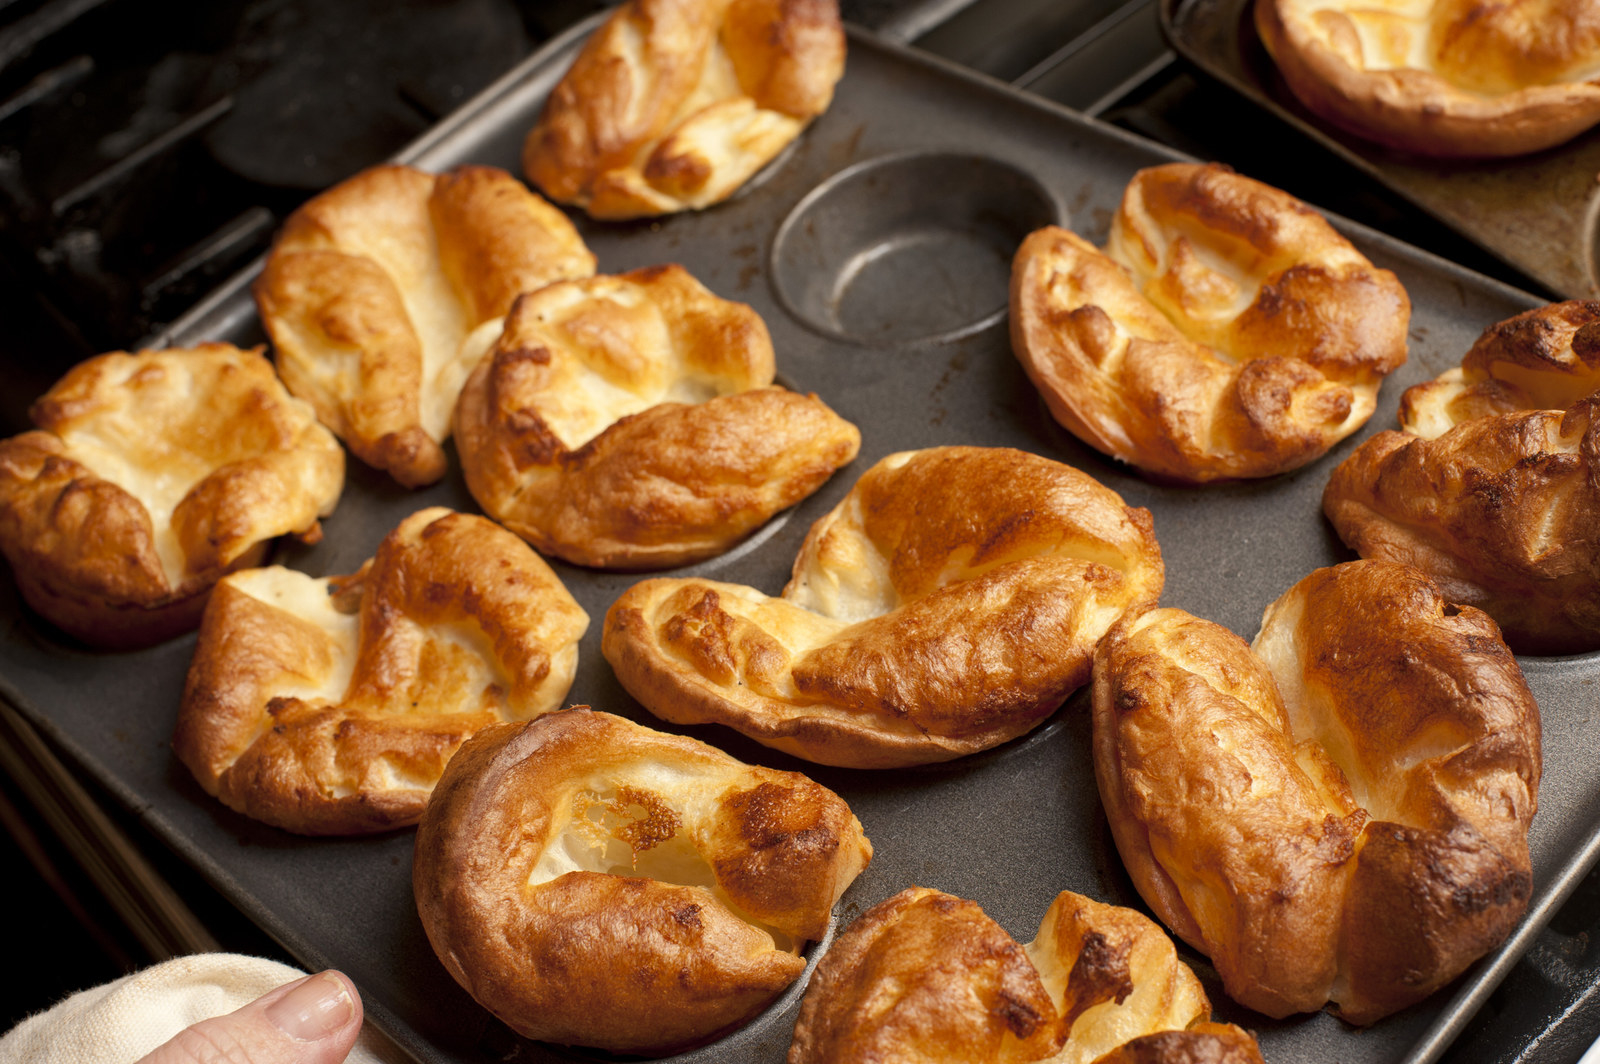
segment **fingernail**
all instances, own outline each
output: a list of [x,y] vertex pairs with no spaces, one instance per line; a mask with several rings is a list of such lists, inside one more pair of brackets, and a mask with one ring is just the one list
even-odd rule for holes
[[332,974],[324,972],[307,978],[291,988],[284,996],[273,1002],[266,1008],[265,1015],[274,1026],[295,1039],[303,1041],[316,1041],[344,1028],[354,1016],[354,1005],[344,983]]

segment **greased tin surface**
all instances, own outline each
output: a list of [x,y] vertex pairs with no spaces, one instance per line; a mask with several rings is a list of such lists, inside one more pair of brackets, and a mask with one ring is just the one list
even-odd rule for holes
[[[721,558],[678,570],[779,592],[806,531],[880,457],[899,450],[954,443],[1023,448],[1077,466],[1152,513],[1168,574],[1163,600],[1253,637],[1262,609],[1309,570],[1350,558],[1320,514],[1320,493],[1332,468],[1360,439],[1394,423],[1400,391],[1457,363],[1482,327],[1535,304],[1533,298],[1351,225],[1344,228],[1372,260],[1398,273],[1413,302],[1410,361],[1383,386],[1378,411],[1364,431],[1306,469],[1264,481],[1191,490],[1153,485],[1080,444],[1055,424],[1011,353],[1004,314],[1010,257],[1028,230],[1054,221],[1101,243],[1126,180],[1139,168],[1173,159],[1169,152],[972,74],[856,33],[833,107],[743,192],[709,211],[623,225],[577,221],[604,273],[678,261],[717,294],[754,305],[772,331],[782,383],[817,395],[862,429],[862,454],[817,493]],[[421,1061],[568,1060],[593,1054],[522,1041],[460,990],[431,953],[410,897],[411,831],[357,839],[304,839],[247,820],[205,796],[167,746],[194,636],[130,655],[89,653],[68,644],[24,608],[9,577],[0,582],[0,689],[311,969],[338,965],[361,986],[370,1017]],[[638,578],[551,563],[592,618],[569,700],[698,736],[745,760],[804,772],[843,795],[875,844],[876,859],[839,903],[836,926],[913,883],[973,899],[1022,943],[1031,940],[1050,901],[1063,889],[1142,908],[1110,839],[1090,763],[1087,691],[1077,693],[1038,730],[1006,746],[949,764],[885,773],[830,769],[798,762],[715,726],[680,730],[657,721],[622,691],[599,651],[600,622],[613,599]],[[1600,741],[1600,656],[1522,660],[1544,716],[1545,773],[1531,839],[1537,905],[1583,869],[1575,856],[1595,833],[1600,783],[1590,768]],[[1361,1032],[1323,1013],[1274,1022],[1230,1003],[1204,958],[1179,948],[1204,979],[1219,1016],[1257,1031],[1268,1062],[1414,1062],[1432,1059],[1437,1029],[1465,1018],[1452,996],[1484,990],[1500,972],[1484,961],[1453,988]],[[475,161],[518,170],[520,140],[580,42],[582,26],[524,63],[402,157],[429,170]],[[317,547],[281,546],[274,560],[317,576],[353,572],[405,515],[431,504],[477,512],[456,469],[438,486],[410,493],[352,459],[344,495]],[[680,1059],[769,1064],[787,1052],[802,981],[747,1027]],[[242,277],[181,321],[162,342],[264,342]]]

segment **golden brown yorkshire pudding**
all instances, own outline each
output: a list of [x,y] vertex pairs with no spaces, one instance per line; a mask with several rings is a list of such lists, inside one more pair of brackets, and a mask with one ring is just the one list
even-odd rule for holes
[[416,823],[447,761],[465,739],[488,724],[531,717],[556,709],[571,685],[587,617],[546,564],[518,538],[485,519],[435,507],[412,514],[382,541],[374,557],[352,576],[318,579],[279,566],[233,573],[218,586],[206,611],[171,745],[205,790],[239,812],[290,831],[320,835],[379,831]]
[[702,208],[727,198],[827,109],[844,67],[846,44],[836,0],[628,0],[594,33],[548,100],[522,151],[526,176],[554,200],[583,207],[596,219],[625,219]]
[[196,626],[215,581],[231,569],[261,563],[270,539],[290,533],[314,543],[322,534],[318,519],[332,512],[343,487],[344,452],[307,405],[287,394],[259,349],[246,352],[227,344],[203,344],[195,348],[101,355],[79,364],[34,404],[31,414],[40,429],[0,442],[0,549],[10,562],[21,594],[36,611],[70,634],[96,646],[122,649],[150,645]]
[[1451,601],[1478,607],[1494,617],[1509,644],[1523,653],[1570,653],[1600,648],[1600,445],[1592,393],[1600,386],[1600,302],[1568,302],[1535,309],[1488,328],[1458,368],[1406,392],[1401,411],[1402,432],[1382,432],[1366,441],[1335,470],[1323,495],[1324,512],[1343,540],[1363,556],[1413,564],[1429,573]]
[[1438,438],[1460,423],[1480,417],[1530,410],[1565,410],[1600,389],[1600,301],[1568,301],[1535,308],[1488,327],[1465,356],[1461,365],[1430,381],[1409,388],[1402,397],[1400,424],[1403,431],[1428,439]]
[[629,1053],[660,1054],[706,1040],[749,1019],[805,970],[799,947],[825,934],[833,904],[870,860],[872,847],[840,797],[798,774],[746,765],[704,744],[580,707],[519,725],[492,727],[470,740],[450,763],[419,826],[412,873],[417,907],[430,941],[445,968],[478,1002],[525,1037]]
[[467,165],[437,176],[394,164],[366,170],[307,202],[288,218],[254,287],[259,313],[276,349],[278,370],[291,392],[313,404],[320,417],[363,462],[386,471],[408,488],[438,481],[447,467],[440,444],[448,437],[454,404],[471,365],[462,343],[478,325],[505,315],[518,294],[559,279],[593,275],[596,261],[564,214],[499,169]]
[[1532,152],[1564,142],[1600,121],[1600,9],[1590,0],[1515,0],[1487,5],[1475,0],[1394,0],[1378,5],[1350,0],[1256,0],[1256,28],[1292,92],[1313,112],[1343,129],[1397,149],[1439,156],[1507,156]]
[[1314,211],[1287,194],[1216,165],[1171,164],[1140,171],[1129,183],[1103,253],[1072,232],[1049,226],[1028,236],[1014,258],[1010,298],[1012,347],[1056,419],[1084,442],[1157,478],[1193,483],[1274,475],[1313,461],[1370,417],[1382,378],[1405,362],[1410,300],[1391,271],[1377,269]]
[[1476,609],[1451,605],[1420,571],[1392,563],[1367,561],[1316,570],[1267,608],[1253,648],[1220,626],[1169,608],[1127,620],[1108,635],[1095,656],[1094,753],[1100,791],[1117,846],[1141,895],[1170,929],[1210,956],[1230,997],[1275,1017],[1332,1004],[1349,1023],[1369,1024],[1429,995],[1502,940],[1521,917],[1532,889],[1527,839],[1541,773],[1540,721],[1533,698],[1492,620]]
[[787,1064],[864,1064],[889,1060],[902,1064],[1085,1064],[1104,1060],[1166,1064],[1261,1064],[1255,1039],[1237,1027],[1209,1023],[1210,1005],[1198,979],[1177,957],[1172,943],[1156,924],[1133,910],[1100,903],[1070,892],[1061,893],[1047,911],[1035,941],[1022,948],[973,902],[914,886],[875,906],[840,935],[814,971],[797,1022]]
[[784,508],[808,496],[858,453],[860,432],[813,397],[773,387],[774,355],[765,325],[751,307],[715,297],[680,266],[667,265],[549,286],[519,298],[502,331],[486,326],[475,342],[494,345],[467,380],[456,414],[457,445],[469,489],[484,510],[547,553],[595,567],[661,568],[722,553]]
[[938,762],[986,749],[1033,729],[1089,678],[1093,646],[1119,617],[1151,608],[1160,596],[1164,570],[1148,510],[1128,508],[1115,493],[1073,468],[1019,450],[943,447],[891,455],[866,472],[838,507],[812,525],[780,599],[750,588],[700,579],[659,579],[642,582],[620,596],[607,614],[601,649],[625,688],[654,714],[676,723],[723,723],[766,745],[824,764],[869,768]]

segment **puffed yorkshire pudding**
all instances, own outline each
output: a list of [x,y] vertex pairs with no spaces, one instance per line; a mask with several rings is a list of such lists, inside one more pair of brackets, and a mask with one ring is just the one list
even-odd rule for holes
[[1489,5],[1473,0],[1406,0],[1366,5],[1346,0],[1256,0],[1255,19],[1258,32],[1292,92],[1313,112],[1343,129],[1397,149],[1446,157],[1505,156],[1529,153],[1564,142],[1600,122],[1600,13],[1591,0],[1517,0]]
[[461,385],[471,368],[462,342],[481,323],[505,316],[517,294],[563,278],[592,276],[596,262],[565,215],[500,169],[467,165],[437,176],[394,164],[366,170],[306,202],[288,218],[253,289],[261,318],[276,350],[278,370],[292,393],[308,401],[357,457],[411,488],[438,481],[448,466],[442,450]]
[[825,933],[834,903],[870,860],[872,847],[840,797],[799,774],[746,765],[704,744],[580,707],[531,722],[488,729],[468,742],[450,763],[419,826],[412,873],[417,907],[430,941],[445,968],[477,1001],[526,1038],[656,1055],[703,1041],[748,1020],[805,970],[798,948]]
[[1100,791],[1118,849],[1140,893],[1170,929],[1210,956],[1230,997],[1276,1018],[1332,1004],[1348,1022],[1366,1025],[1432,994],[1502,939],[1520,919],[1532,889],[1526,832],[1535,810],[1541,763],[1539,710],[1491,618],[1473,608],[1450,605],[1421,572],[1395,563],[1365,561],[1316,570],[1267,608],[1253,647],[1216,624],[1168,608],[1127,620],[1108,635],[1095,656],[1094,755]]
[[373,557],[354,575],[319,580],[280,566],[234,573],[220,583],[205,614],[173,735],[172,747],[206,791],[239,812],[290,831],[318,835],[374,832],[416,823],[446,762],[465,739],[488,724],[531,717],[556,709],[571,684],[587,617],[546,564],[518,538],[483,518],[433,507],[412,514],[384,539]]
[[775,359],[766,326],[750,307],[714,296],[678,265],[555,284],[520,297],[501,330],[486,327],[475,342],[494,344],[463,388],[456,416],[457,445],[469,489],[486,512],[546,552],[583,566],[660,569],[720,554],[780,511],[811,494],[859,450],[860,433],[815,398],[772,386]]
[[548,100],[522,151],[525,175],[555,201],[580,206],[598,219],[625,219],[702,208],[724,200],[798,136],[808,123],[826,110],[844,67],[846,44],[836,0],[628,0],[594,33]]
[[1486,328],[1459,365],[1431,381],[1410,387],[1402,397],[1399,419],[1403,431],[1427,439],[1436,439],[1463,422],[1486,416],[1534,410],[1565,410],[1600,389],[1600,301],[1568,301],[1535,308]]
[[0,442],[0,544],[27,603],[62,630],[94,646],[122,649],[151,645],[196,626],[215,581],[232,569],[261,563],[271,539],[289,533],[314,543],[322,534],[318,518],[331,514],[343,488],[344,452],[307,405],[287,394],[259,349],[246,352],[227,344],[203,344],[195,348],[100,355],[76,366],[35,403],[30,414],[40,429]]
[[1597,427],[1595,390],[1600,387],[1600,302],[1569,302],[1538,308],[1487,328],[1458,369],[1406,391],[1400,412],[1403,432],[1383,431],[1365,442],[1334,471],[1323,497],[1324,512],[1343,540],[1363,556],[1413,564],[1431,574],[1451,601],[1481,608],[1496,620],[1509,644],[1523,653],[1570,653],[1600,648],[1600,431]]
[[1216,165],[1170,164],[1138,172],[1128,186],[1103,253],[1072,232],[1050,226],[1026,238],[1014,258],[1010,298],[1012,347],[1057,421],[1084,442],[1157,478],[1187,483],[1269,476],[1299,467],[1319,457],[1370,418],[1382,378],[1405,362],[1410,300],[1391,271],[1377,269],[1314,211],[1287,194]]
[[766,745],[824,764],[868,768],[944,761],[997,745],[1037,726],[1089,677],[1093,646],[1118,618],[1154,606],[1165,574],[1148,510],[1128,508],[1115,493],[1071,467],[1015,450],[945,447],[890,455],[866,472],[839,506],[812,525],[780,599],[750,588],[700,579],[655,579],[638,584],[619,597],[607,613],[601,649],[625,688],[654,714],[676,723],[723,723]]
[[875,906],[838,937],[811,977],[797,1022],[787,1064],[851,1064],[886,1061],[902,1064],[1084,1064],[1105,1060],[1167,1064],[1261,1064],[1256,1040],[1240,1028],[1209,1023],[1210,1005],[1198,979],[1177,957],[1172,943],[1157,925],[1133,910],[1100,903],[1068,891],[1060,894],[1046,913],[1035,941],[1022,948],[973,902],[914,886]]

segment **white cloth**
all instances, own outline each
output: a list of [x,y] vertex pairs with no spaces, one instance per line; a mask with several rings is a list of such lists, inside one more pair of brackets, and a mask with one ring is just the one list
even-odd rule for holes
[[[306,974],[276,961],[234,954],[213,953],[177,958],[68,997],[48,1010],[25,1020],[0,1039],[0,1064],[132,1064],[195,1022],[235,1011],[267,992]],[[399,1064],[410,1059],[366,1023],[359,1039],[346,1064]]]

